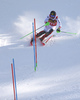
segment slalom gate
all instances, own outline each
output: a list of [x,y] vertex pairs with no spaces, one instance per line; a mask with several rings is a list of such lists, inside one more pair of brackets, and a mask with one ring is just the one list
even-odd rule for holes
[[17,97],[17,91],[16,80],[15,67],[14,59],[13,58],[13,63],[11,63],[12,76],[13,86],[14,99],[14,100],[18,100]]
[[36,72],[37,62],[37,49],[36,36],[36,30],[35,32],[36,28],[36,23],[34,18],[34,23],[32,23],[33,33],[33,45],[34,57],[34,69]]

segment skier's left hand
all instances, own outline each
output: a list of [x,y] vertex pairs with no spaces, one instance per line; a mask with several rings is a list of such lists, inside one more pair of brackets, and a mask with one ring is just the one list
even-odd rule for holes
[[56,31],[58,34],[60,32],[60,28],[59,27]]

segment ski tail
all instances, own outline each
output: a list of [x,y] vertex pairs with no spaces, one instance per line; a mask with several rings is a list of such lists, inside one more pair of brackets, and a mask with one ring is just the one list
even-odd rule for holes
[[45,43],[40,39],[42,38],[39,39],[42,46],[45,46]]
[[45,42],[45,44],[53,37],[55,37],[55,35],[51,35]]

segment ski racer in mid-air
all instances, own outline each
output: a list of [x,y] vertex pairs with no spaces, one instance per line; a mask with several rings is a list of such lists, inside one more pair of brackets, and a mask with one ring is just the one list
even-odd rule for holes
[[[40,36],[40,40],[43,46],[44,45],[45,45],[43,41],[46,37],[50,35],[54,30],[56,30],[58,34],[60,32],[61,24],[60,20],[56,14],[56,12],[55,11],[51,11],[49,15],[49,17],[48,15],[44,22],[46,23],[49,22],[50,24],[49,25],[44,27],[44,30],[39,32],[39,33],[36,34],[36,37],[39,38]],[[30,42],[31,45],[33,45],[33,37]],[[58,26],[57,31],[56,28],[57,24]],[[41,38],[41,36],[42,36],[42,37]]]

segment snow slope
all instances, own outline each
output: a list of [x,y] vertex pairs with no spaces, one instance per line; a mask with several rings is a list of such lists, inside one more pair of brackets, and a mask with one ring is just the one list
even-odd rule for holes
[[[13,100],[13,88],[12,83],[11,68],[10,64],[12,63],[12,58],[14,58],[16,67],[17,86],[18,98],[18,100],[80,100],[80,60],[79,62],[80,56],[80,43],[79,45],[80,40],[79,37],[72,38],[72,35],[69,39],[68,36],[66,40],[63,35],[61,40],[59,36],[57,40],[56,38],[54,43],[53,41],[53,44],[49,43],[44,47],[39,46],[37,47],[38,51],[38,65],[36,73],[34,70],[33,50],[33,48],[26,45],[26,42],[20,42],[19,40],[19,43],[7,46],[4,46],[0,48],[0,60],[1,58],[0,67],[0,100]],[[55,38],[51,39],[54,40],[54,39]]]

